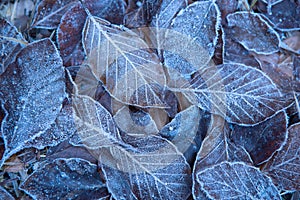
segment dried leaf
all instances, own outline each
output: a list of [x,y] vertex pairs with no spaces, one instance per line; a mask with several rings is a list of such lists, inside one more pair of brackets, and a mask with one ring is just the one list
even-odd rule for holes
[[236,12],[233,14],[229,14],[227,17],[228,25],[230,29],[230,33],[232,38],[237,42],[244,46],[248,51],[253,51],[259,54],[271,54],[279,51],[279,37],[275,30],[264,20],[260,14],[251,13],[247,12]]
[[0,199],[7,200],[15,200],[15,198],[8,192],[2,187],[0,187]]
[[[160,130],[159,134],[170,141],[177,147],[179,151],[186,155],[186,158],[190,157],[190,153],[191,154],[195,155],[199,148],[194,141],[197,137],[199,137],[198,133],[199,123],[201,117],[199,108],[195,106],[192,106],[180,112],[179,112],[171,122],[167,124]],[[190,148],[195,150],[193,151],[195,152],[189,152]],[[191,159],[187,161],[190,161],[194,158],[191,158]]]
[[230,31],[228,29],[224,28],[225,37],[224,48],[224,57],[223,62],[226,63],[238,63],[253,67],[260,69],[260,65],[253,55],[239,43],[233,40],[231,37]]
[[187,1],[185,0],[162,0],[162,2],[158,11],[156,15],[154,15],[150,25],[151,26],[159,28],[169,28],[170,25],[172,20],[180,10],[181,10],[187,6]]
[[1,45],[0,54],[0,75],[2,74],[10,63],[14,61],[15,57],[22,47],[24,47],[27,43],[20,32],[9,22],[7,20],[0,18],[0,47]]
[[212,167],[199,172],[196,172],[197,180],[201,185],[201,189],[205,192],[207,196],[213,199],[273,199],[280,200],[281,198],[279,193],[269,177],[266,176],[258,169],[240,162],[235,162],[231,163],[226,161]]
[[300,132],[300,122],[289,127],[288,132],[288,138],[286,143],[283,147],[265,166],[264,170],[273,180],[279,189],[286,190],[300,190],[300,182],[299,184],[300,178],[299,170],[300,162],[300,156],[299,152],[300,152],[299,146]]
[[173,145],[166,140],[155,136],[149,136],[145,138],[139,138],[137,137],[132,140],[129,147],[121,148],[118,146],[112,146],[106,149],[102,149],[100,154],[99,161],[107,181],[107,187],[115,199],[163,199],[187,199],[191,192],[191,184],[190,169],[181,153],[179,153]]
[[237,145],[244,147],[250,154],[255,165],[259,165],[267,161],[272,157],[275,152],[279,150],[286,141],[287,133],[287,116],[285,112],[280,112],[273,117],[269,119],[264,122],[252,127],[248,127],[234,126],[231,136],[232,141]]
[[273,27],[281,31],[287,31],[300,30],[300,5],[299,1],[297,1],[282,0],[279,2],[270,8],[271,7],[265,7],[264,5],[260,6],[260,8],[262,12],[271,22]]
[[218,31],[220,23],[220,13],[215,3],[208,1],[201,2],[196,2],[190,5],[179,13],[174,19],[170,27],[170,30],[167,30],[163,48],[164,50],[164,63],[167,67],[174,68],[182,74],[191,74],[207,64],[214,54],[214,49],[217,43]]
[[60,22],[61,18],[70,7],[78,1],[74,0],[63,0],[65,1],[57,0],[42,0],[38,5],[36,8],[34,17],[33,18],[31,27],[34,28],[54,29],[57,28],[57,27]]
[[106,19],[113,23],[117,23],[118,24],[122,22],[125,11],[125,4],[124,0],[104,0],[100,1],[94,0],[84,0],[80,3],[78,2],[73,4],[62,17],[59,25],[57,31],[57,39],[60,50],[61,55],[66,66],[78,65],[81,64],[85,57],[82,45],[82,31],[87,15],[85,9],[86,8],[94,15],[101,18]]
[[124,23],[126,26],[127,27],[133,28],[137,28],[141,27],[146,26],[150,23],[153,17],[158,11],[159,7],[160,8],[162,0],[143,0],[142,2],[138,1],[138,3],[136,3],[138,6],[138,8],[131,11],[125,15],[124,19]]
[[224,117],[229,122],[246,125],[258,123],[273,115],[277,112],[285,107],[286,102],[284,102],[280,92],[269,78],[262,72],[254,68],[239,64],[225,64],[214,67],[209,67],[196,75],[191,82],[191,84],[181,86],[181,88],[171,89],[172,90],[183,92],[191,102],[206,110]]
[[85,145],[91,150],[94,155],[99,157],[99,162],[106,178],[108,188],[115,199],[146,199],[152,196],[155,199],[186,199],[190,193],[190,171],[189,166],[186,162],[182,154],[178,152],[174,145],[163,139],[155,136],[141,137],[132,137],[126,133],[121,139],[116,128],[112,118],[106,110],[97,102],[88,97],[80,96],[73,99],[77,114],[76,118],[79,129],[78,131]]
[[106,87],[112,96],[121,102],[132,105],[150,107],[164,107],[164,104],[155,91],[157,87],[161,87],[165,86],[165,78],[163,69],[156,55],[148,51],[148,45],[133,32],[127,29],[112,25],[99,18],[94,17],[90,15],[86,22],[83,34],[83,39],[85,51],[87,55],[87,62],[91,67],[95,75],[104,82]]
[[145,112],[141,110],[139,110],[136,112],[132,112],[130,111],[128,106],[124,106],[114,115],[114,119],[119,129],[125,132],[135,135],[144,136],[148,135],[157,134],[158,130],[155,122],[152,118],[150,114]]
[[87,16],[81,3],[77,2],[72,4],[62,17],[57,29],[57,40],[58,46],[60,50],[60,54],[63,60],[65,66],[74,66],[79,65],[84,61],[85,55],[83,50],[82,39],[82,28],[83,30],[85,20]]
[[66,96],[65,87],[64,69],[59,54],[54,45],[49,39],[45,39],[30,44],[20,51],[15,62],[8,66],[7,70],[0,76],[1,84],[0,98],[4,101],[2,107],[6,112],[6,116],[2,123],[2,133],[4,138],[6,149],[4,159],[24,148],[29,148],[26,144],[32,142],[53,124],[61,109],[63,100]]
[[47,163],[39,168],[35,171],[20,185],[20,189],[27,193],[35,199],[86,199],[87,195],[89,199],[98,199],[106,197],[108,198],[109,194],[105,185],[101,180],[99,173],[97,171],[97,165],[92,164],[86,160],[75,158],[71,158],[69,159],[56,159],[51,162]]

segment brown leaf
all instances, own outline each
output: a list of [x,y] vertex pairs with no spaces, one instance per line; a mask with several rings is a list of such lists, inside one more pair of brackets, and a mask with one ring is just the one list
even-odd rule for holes
[[300,176],[299,172],[300,160],[300,148],[299,150],[300,143],[299,138],[300,140],[300,123],[297,123],[288,128],[288,137],[287,141],[282,148],[266,165],[263,170],[271,177],[279,189],[286,190],[300,190]]
[[279,150],[286,141],[287,133],[287,117],[286,113],[282,111],[266,121],[254,126],[250,127],[234,126],[233,130],[231,134],[231,139],[236,145],[241,146],[247,150],[251,156],[252,160],[253,160],[255,165],[259,165],[266,162],[273,156],[275,152]]

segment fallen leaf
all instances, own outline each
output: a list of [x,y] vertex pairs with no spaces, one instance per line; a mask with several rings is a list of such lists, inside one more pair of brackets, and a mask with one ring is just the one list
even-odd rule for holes
[[32,142],[51,126],[61,110],[63,100],[66,96],[65,89],[65,78],[64,69],[59,54],[54,45],[49,39],[44,39],[30,44],[21,50],[17,56],[16,61],[8,66],[7,70],[0,76],[1,84],[0,100],[2,98],[2,108],[5,110],[6,116],[2,123],[2,132],[6,148],[4,157],[2,158],[2,162],[11,155],[24,148],[29,148],[25,143]]
[[255,165],[259,165],[268,161],[274,154],[274,153],[278,151],[286,141],[287,135],[287,124],[288,122],[286,113],[283,111],[277,114],[271,118],[255,126],[249,127],[244,127],[235,125],[231,134],[231,139],[236,145],[244,147],[249,153]]
[[233,162],[231,163],[226,161],[211,167],[199,172],[196,172],[197,180],[200,184],[202,189],[209,198],[216,199],[273,199],[280,200],[281,198],[279,192],[275,186],[272,182],[270,178],[265,175],[258,169],[240,162]]
[[[82,96],[77,96],[74,100],[74,104],[77,114],[76,118],[79,129],[78,131],[84,144],[88,147],[95,157],[99,159],[99,163],[105,176],[107,186],[113,197],[117,199],[144,199],[149,197],[167,199],[186,199],[190,193],[190,169],[183,156],[176,148],[176,147],[166,140],[156,136],[140,137],[133,137],[126,133],[122,133],[122,138],[115,126],[115,124],[112,117],[104,107],[90,98]],[[149,187],[151,185],[154,187]]]
[[36,7],[35,13],[32,22],[31,27],[34,28],[55,29],[56,29],[58,25],[60,22],[61,18],[70,7],[78,1],[74,0],[66,0],[62,1],[58,0],[42,0]]
[[87,19],[83,33],[84,48],[87,56],[87,62],[98,79],[102,80],[107,89],[114,98],[123,103],[140,107],[166,107],[155,91],[155,87],[165,87],[165,77],[163,69],[158,58],[154,53],[150,52],[147,44],[136,34],[128,29],[113,25],[108,22],[90,15]]
[[184,75],[192,74],[193,73],[207,64],[213,56],[215,47],[217,43],[218,31],[220,24],[220,12],[215,3],[208,1],[204,1],[202,2],[197,2],[193,3],[178,13],[178,14],[173,20],[171,24],[170,29],[166,31],[166,35],[163,44],[163,51],[164,63],[167,67],[172,68]]
[[68,159],[56,159],[41,166],[36,170],[20,185],[20,189],[28,194],[35,199],[84,199],[88,196],[89,199],[99,199],[104,197],[108,198],[109,194],[105,185],[101,180],[99,174],[97,170],[97,165],[91,163],[85,160],[77,158],[70,158]]
[[254,68],[239,64],[224,64],[214,67],[208,67],[194,76],[190,84],[186,84],[178,88],[172,88],[169,90],[181,92],[194,104],[212,113],[217,114],[225,118],[229,122],[244,125],[256,124],[265,120],[284,108],[287,102],[285,102],[281,93],[273,82],[262,72]]
[[27,43],[21,33],[17,30],[15,26],[14,26],[8,21],[4,19],[0,18],[0,43],[1,47],[0,52],[0,75],[4,72],[9,64],[14,61],[15,57],[17,54]]
[[84,61],[85,55],[83,48],[82,39],[82,32],[87,16],[85,8],[94,15],[101,18],[106,19],[114,23],[120,24],[122,22],[125,11],[125,4],[124,0],[105,0],[101,1],[93,0],[85,0],[81,2],[77,1],[71,6],[69,8],[61,18],[61,20],[57,30],[57,40],[61,55],[66,66],[79,65]]
[[236,12],[227,16],[228,26],[229,33],[234,40],[244,46],[247,50],[252,51],[259,54],[264,54],[268,55],[279,51],[279,36],[277,32],[264,20],[261,14],[245,12]]
[[300,186],[299,182],[300,178],[299,172],[300,160],[300,154],[299,143],[300,135],[299,137],[300,131],[300,124],[298,123],[293,125],[288,128],[288,137],[287,141],[282,148],[266,165],[263,170],[272,178],[274,183],[276,184],[279,189],[292,191],[296,190],[300,190]]

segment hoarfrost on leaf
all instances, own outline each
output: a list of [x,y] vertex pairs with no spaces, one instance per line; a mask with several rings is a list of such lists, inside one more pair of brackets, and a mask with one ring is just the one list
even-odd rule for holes
[[197,173],[196,175],[197,179],[196,179],[200,184],[202,189],[209,198],[216,199],[269,199],[280,200],[281,198],[279,192],[275,186],[272,182],[270,178],[265,175],[258,169],[254,167],[245,164],[241,162],[233,162],[231,163],[226,161],[219,164],[213,166]]
[[292,191],[295,190],[300,190],[300,176],[299,172],[300,164],[300,150],[299,146],[300,142],[300,123],[297,123],[288,128],[288,137],[287,141],[280,151],[267,163],[263,170],[272,178],[274,182],[278,187],[279,189]]
[[3,160],[18,151],[26,147],[26,143],[32,142],[51,126],[57,117],[62,107],[62,102],[66,96],[65,89],[65,76],[64,69],[62,65],[62,61],[56,48],[52,42],[48,39],[44,39],[30,44],[20,51],[17,56],[16,61],[9,65],[5,72],[0,77],[1,90],[0,97],[3,102],[2,106],[6,114],[2,124],[2,132],[6,148],[5,154]]
[[264,20],[260,14],[245,12],[237,12],[228,15],[227,18],[231,36],[234,40],[244,46],[247,50],[255,52],[261,54],[271,54],[279,51],[279,43],[280,41],[278,33]]
[[239,64],[223,64],[223,65],[207,67],[207,68],[195,74],[190,84],[186,84],[178,88],[172,88],[171,90],[182,92],[193,103],[206,110],[224,117],[229,122],[244,125],[256,124],[270,117],[287,106],[282,95],[272,81],[262,72],[254,68]]
[[0,75],[2,74],[10,63],[14,61],[15,57],[22,47],[24,47],[27,43],[20,32],[18,31],[16,27],[6,20],[0,17],[0,68]]
[[191,4],[183,10],[179,12],[177,16],[173,20],[171,24],[170,29],[166,31],[163,48],[164,48],[164,62],[167,67],[173,68],[184,74],[191,74],[206,65],[209,61],[212,58],[217,41],[218,33],[217,34],[220,24],[220,12],[216,4],[210,1],[204,1],[202,2],[196,2]]
[[89,15],[87,19],[83,32],[83,40],[85,52],[87,56],[87,61],[96,77],[102,81],[112,96],[120,102],[131,105],[150,107],[165,107],[164,103],[155,92],[155,87],[164,87],[166,82],[164,72],[161,64],[157,56],[149,50],[148,45],[135,33],[123,27],[112,25],[109,22],[99,18]]
[[99,163],[105,176],[107,186],[113,197],[117,199],[145,199],[151,196],[155,199],[185,199],[189,196],[191,187],[190,168],[183,156],[171,143],[164,139],[156,136],[133,137],[130,133],[122,133],[122,138],[110,114],[100,104],[89,97],[85,96],[78,96],[74,98],[74,106],[77,114],[76,119],[78,126],[78,131],[81,136],[82,140],[85,145],[99,161]]
[[91,163],[85,160],[77,158],[68,158],[70,159],[59,158],[46,163],[35,171],[20,185],[20,189],[24,191],[35,199],[86,199],[88,193],[89,199],[97,199],[105,197],[109,198],[109,194],[105,185],[101,180],[100,176],[97,170],[97,165]]

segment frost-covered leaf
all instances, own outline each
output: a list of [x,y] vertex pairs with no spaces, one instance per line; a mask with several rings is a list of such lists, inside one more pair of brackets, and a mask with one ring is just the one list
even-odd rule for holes
[[36,28],[38,28],[55,29],[59,23],[63,15],[73,4],[77,2],[76,0],[63,0],[65,1],[57,0],[43,0],[37,5],[31,26],[31,27]]
[[137,28],[141,27],[146,26],[150,23],[153,17],[157,12],[161,5],[162,0],[142,0],[142,2],[138,0],[136,4],[138,8],[134,9],[125,15],[124,19],[124,23],[126,26],[127,27],[133,28]]
[[88,97],[78,96],[74,100],[74,105],[77,114],[76,118],[80,134],[84,144],[92,151],[93,155],[98,156],[101,167],[107,181],[107,185],[114,198],[119,199],[147,199],[151,197],[154,199],[186,199],[190,193],[190,169],[183,156],[174,146],[166,140],[156,136],[140,137],[131,137],[130,134],[125,134],[121,139],[116,128],[112,118],[106,110],[97,102]]
[[278,187],[279,189],[286,190],[300,190],[300,173],[299,175],[300,161],[300,123],[297,123],[288,128],[288,138],[286,143],[283,147],[265,166],[264,171],[272,178],[274,182]]
[[87,16],[86,11],[83,9],[86,8],[94,15],[108,20],[114,23],[121,23],[125,12],[125,4],[123,0],[104,0],[100,1],[94,0],[85,0],[81,3],[77,2],[72,5],[62,17],[59,25],[57,31],[57,39],[61,55],[66,66],[78,65],[81,64],[85,57],[85,56],[82,44],[82,31]]
[[224,55],[223,62],[226,63],[238,63],[257,68],[259,69],[260,68],[260,64],[259,63],[252,54],[239,43],[231,38],[230,30],[225,28],[224,29],[225,38],[224,45]]
[[80,138],[82,143],[89,149],[98,149],[104,146],[110,146],[121,141],[118,130],[111,114],[99,103],[87,96],[75,96],[73,99],[73,106],[76,112],[75,121],[77,129],[77,134]]
[[[192,106],[177,114],[173,120],[169,123],[164,126],[160,131],[159,134],[173,143],[178,149],[181,152],[187,157],[190,157],[190,154],[195,154],[198,149],[197,145],[194,140],[198,137],[199,137],[198,133],[198,129],[200,124],[199,122],[201,118],[201,113],[198,107],[194,106]],[[189,152],[190,148],[197,150],[194,152]]]
[[82,29],[84,25],[85,20],[87,16],[81,3],[78,2],[73,4],[64,14],[61,19],[60,23],[57,30],[57,40],[60,51],[60,54],[63,60],[65,66],[71,66],[80,65],[83,61],[85,57],[83,49],[82,40],[81,42],[82,34]]
[[275,5],[271,7],[266,7],[265,5],[261,5],[260,8],[262,12],[271,22],[273,27],[276,29],[283,31],[287,31],[300,30],[300,5],[299,1],[280,0],[282,1],[280,2]]
[[35,199],[85,199],[87,198],[93,200],[104,198],[104,197],[109,198],[109,194],[105,185],[101,180],[100,176],[97,170],[97,165],[91,163],[85,160],[77,158],[72,158],[68,159],[56,159],[42,166],[32,173],[20,186],[20,188]]
[[83,34],[83,38],[84,48],[87,55],[87,62],[91,67],[97,78],[101,79],[112,96],[118,100],[126,104],[149,107],[164,107],[164,104],[155,91],[157,87],[165,87],[165,77],[163,69],[158,59],[157,55],[149,51],[148,45],[136,34],[128,29],[113,25],[99,18],[89,16],[86,22]]
[[173,68],[183,74],[191,74],[207,64],[213,55],[215,46],[217,42],[218,32],[220,21],[220,13],[216,4],[210,1],[205,1],[201,2],[196,2],[190,5],[179,13],[173,20],[169,30],[167,32],[164,41],[164,62],[167,67]]
[[55,146],[49,148],[46,155],[46,160],[47,158],[48,162],[52,161],[56,159],[63,158],[78,158],[89,161],[89,162],[93,164],[97,164],[98,161],[96,160],[88,150],[87,148],[80,146],[74,146],[72,145],[70,139],[69,141],[65,141]]
[[259,165],[265,162],[271,158],[274,153],[280,149],[285,142],[287,135],[287,117],[286,113],[282,111],[266,121],[255,126],[251,127],[234,126],[233,131],[231,134],[231,140],[237,145],[244,147],[248,151],[252,158],[254,164]]
[[25,146],[36,147],[34,148],[40,149],[44,148],[46,146],[55,146],[65,140],[66,140],[74,134],[76,130],[76,128],[73,117],[73,111],[71,105],[67,105],[63,107],[61,111],[58,115],[54,123],[46,130],[39,136],[35,137],[35,139],[27,142],[26,141]]
[[1,75],[0,80],[1,87],[0,98],[3,102],[2,106],[6,113],[6,116],[2,123],[2,133],[4,138],[6,149],[4,160],[8,156],[28,146],[25,144],[32,142],[53,124],[61,109],[63,100],[66,96],[65,89],[65,75],[61,60],[54,44],[49,39],[45,39],[30,44],[19,52],[17,56],[16,61],[9,65],[5,72]]
[[198,106],[215,114],[221,115],[229,122],[248,125],[258,123],[273,115],[277,112],[285,107],[286,102],[283,102],[282,95],[270,79],[262,72],[254,68],[239,64],[223,64],[223,65],[208,67],[194,76],[190,84],[186,84],[178,88],[170,89],[183,92],[193,104],[197,104]]
[[228,25],[230,29],[230,32],[232,39],[244,46],[247,50],[255,52],[261,54],[271,54],[275,52],[279,51],[279,37],[275,30],[264,20],[260,14],[251,13],[247,12],[236,12],[233,14],[229,14],[227,17]]
[[179,11],[187,6],[187,0],[162,0],[162,2],[158,11],[157,12],[157,13],[153,18],[150,25],[154,27],[161,28],[169,28],[170,25],[172,20]]
[[255,55],[256,59],[260,62],[261,70],[268,75],[277,86],[279,89],[285,93],[288,93],[292,91],[300,91],[300,83],[297,79],[296,81],[295,75],[297,75],[293,70],[293,60],[291,55],[287,54],[286,54],[274,53],[276,54],[266,55]]
[[0,47],[1,45],[0,52],[0,75],[4,72],[6,68],[10,63],[14,61],[16,54],[20,51],[22,47],[24,47],[27,43],[19,31],[11,24],[6,20],[1,18],[0,19]]
[[239,161],[247,163],[252,165],[252,161],[250,156],[244,148],[238,147],[232,143],[227,139],[229,132],[228,124],[224,120],[222,117],[216,115],[212,115],[212,120],[207,132],[207,136],[204,139],[195,160],[193,172],[193,193],[194,199],[201,200],[205,196],[198,181],[196,181],[196,174],[201,171],[209,167],[211,167],[224,161],[229,161],[234,162]]
[[155,122],[152,118],[150,114],[140,110],[136,112],[132,112],[130,111],[128,106],[124,106],[114,115],[114,119],[118,128],[125,132],[136,135],[140,135],[141,136],[146,135],[157,134],[158,130]]
[[15,198],[8,192],[2,187],[0,187],[0,199],[7,200],[15,200]]
[[187,199],[191,192],[191,178],[190,169],[184,158],[170,142],[156,136],[149,136],[145,138],[135,138],[130,141],[130,146],[122,148],[119,146],[112,146],[106,149],[102,149],[100,154],[99,161],[107,181],[107,187],[115,199],[159,199],[163,200],[168,199]]
[[219,164],[196,173],[197,180],[200,184],[202,189],[209,198],[216,199],[267,199],[280,200],[281,198],[279,193],[269,177],[266,176],[258,169],[240,162],[233,162],[231,163],[226,161]]

